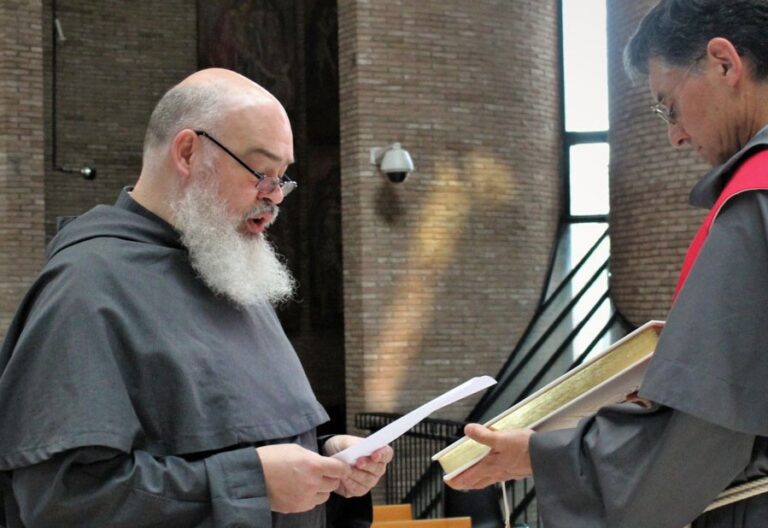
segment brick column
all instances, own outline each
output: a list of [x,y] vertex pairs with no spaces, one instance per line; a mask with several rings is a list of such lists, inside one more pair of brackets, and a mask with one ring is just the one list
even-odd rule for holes
[[0,4],[0,249],[0,337],[4,336],[19,301],[39,269],[42,259],[45,238],[44,229],[44,147],[42,7],[40,0],[3,0]]
[[655,4],[657,0],[637,0],[631,2],[610,0],[607,5],[609,62],[611,163],[610,170],[611,200],[611,289],[618,309],[633,323],[640,324],[652,318],[665,318],[685,251],[705,212],[687,205],[689,190],[708,168],[690,149],[674,150],[668,141],[665,126],[649,109],[652,99],[646,82],[633,86],[624,72],[622,60],[623,49],[643,15]]
[[[339,41],[345,332],[348,420],[361,411],[406,411],[473,375],[497,372],[533,314],[544,279],[555,234],[560,196],[559,134],[556,1],[434,0],[378,2],[362,0],[339,0]],[[398,141],[412,154],[417,170],[402,184],[393,185],[369,164],[369,149]],[[463,419],[476,400],[471,399],[447,408],[443,416]]]

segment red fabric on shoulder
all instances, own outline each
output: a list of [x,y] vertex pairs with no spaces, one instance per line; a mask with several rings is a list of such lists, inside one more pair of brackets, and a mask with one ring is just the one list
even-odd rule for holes
[[674,294],[673,301],[676,299],[685,282],[708,235],[712,225],[723,206],[731,198],[741,193],[756,190],[768,190],[768,150],[762,150],[745,160],[730,180],[726,185],[701,226],[690,245],[685,258]]

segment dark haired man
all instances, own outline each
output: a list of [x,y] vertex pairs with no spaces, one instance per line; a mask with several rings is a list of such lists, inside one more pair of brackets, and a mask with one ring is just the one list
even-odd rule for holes
[[289,297],[294,286],[289,273],[262,234],[277,216],[278,206],[296,185],[283,175],[293,160],[293,137],[286,111],[271,94],[247,78],[228,70],[213,69],[196,72],[165,94],[152,114],[145,139],[142,171],[135,188],[124,190],[114,206],[99,206],[64,226],[48,247],[48,262],[19,309],[0,352],[0,524],[10,528],[270,527],[325,527],[324,504],[332,494],[348,497],[366,494],[384,472],[393,452],[388,446],[350,465],[328,457],[358,440],[346,435],[333,436],[318,449],[315,427],[329,418],[316,398],[271,305]]
[[467,426],[466,434],[492,447],[491,455],[452,481],[453,487],[470,488],[533,474],[546,528],[679,528],[692,521],[695,528],[768,527],[768,494],[762,494],[701,514],[723,489],[768,475],[768,215],[768,5],[767,0],[662,0],[646,15],[625,51],[625,62],[632,75],[647,75],[654,100],[653,111],[665,121],[672,146],[692,148],[714,168],[693,187],[691,203],[712,210],[688,252],[668,320],[639,394],[649,405],[630,403],[606,407],[571,430],[537,433],[527,430],[495,432],[477,425]]

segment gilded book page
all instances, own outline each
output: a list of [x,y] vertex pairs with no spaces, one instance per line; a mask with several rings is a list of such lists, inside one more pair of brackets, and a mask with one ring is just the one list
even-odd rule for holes
[[[484,425],[500,430],[519,428],[533,428],[537,430],[550,430],[571,427],[583,417],[594,413],[602,406],[623,401],[627,396],[638,388],[656,345],[663,323],[652,320],[628,335],[589,361],[565,374],[529,397],[488,422]],[[433,460],[439,461],[449,479],[475,463],[488,453],[488,448],[467,438],[462,439],[433,456]]]

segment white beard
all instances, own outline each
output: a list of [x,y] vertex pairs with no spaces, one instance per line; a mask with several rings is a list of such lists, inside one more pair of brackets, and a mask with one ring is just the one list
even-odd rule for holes
[[181,232],[181,241],[189,251],[191,265],[203,280],[216,294],[224,295],[242,307],[264,302],[276,304],[289,300],[295,291],[295,282],[289,271],[263,234],[247,236],[237,231],[247,218],[267,209],[273,210],[273,222],[277,215],[277,207],[269,202],[262,202],[242,218],[234,219],[227,211],[218,191],[218,175],[210,165],[190,185],[180,198],[171,203],[177,229]]

